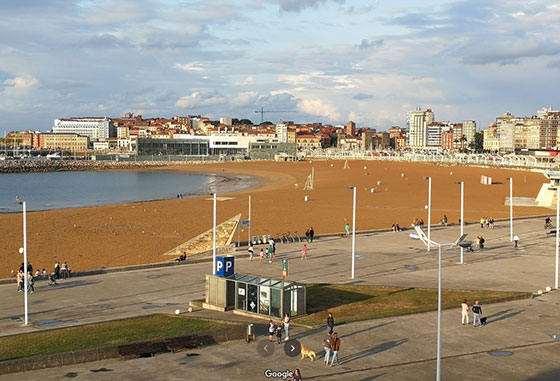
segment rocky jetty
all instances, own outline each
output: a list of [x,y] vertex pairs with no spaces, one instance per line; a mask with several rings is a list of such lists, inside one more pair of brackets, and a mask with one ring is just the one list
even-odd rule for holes
[[128,161],[124,162],[116,161],[100,161],[78,160],[7,160],[0,162],[0,173],[16,173],[39,172],[74,171],[89,171],[138,168],[157,167],[167,166],[175,164],[177,162],[159,161]]

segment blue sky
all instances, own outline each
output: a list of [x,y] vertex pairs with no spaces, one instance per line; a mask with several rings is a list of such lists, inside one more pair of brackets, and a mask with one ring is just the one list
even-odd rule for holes
[[405,126],[406,112],[417,107],[434,109],[437,121],[474,119],[482,129],[499,114],[532,115],[541,107],[559,107],[560,53],[560,3],[553,1],[478,0],[464,1],[241,0],[172,1],[168,0],[27,0],[0,1],[0,130],[27,129],[50,130],[54,118],[76,116],[119,116],[129,111],[146,116],[165,116],[201,114],[214,118],[229,116],[259,121],[260,116],[253,113],[259,108],[297,111],[284,114],[269,114],[266,119],[276,122],[283,118],[301,123],[317,121],[338,124],[353,120],[359,125],[383,130],[393,125]]

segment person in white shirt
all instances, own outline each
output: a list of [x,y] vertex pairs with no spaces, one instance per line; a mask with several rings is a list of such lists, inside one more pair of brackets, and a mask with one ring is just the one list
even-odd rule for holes
[[285,335],[286,333],[285,341],[288,341],[290,332],[289,330],[290,328],[290,317],[289,313],[286,313],[284,319],[283,318],[284,327]]
[[519,238],[517,234],[515,236],[514,234],[513,240],[514,244],[514,248],[518,248],[519,246],[518,247],[519,242]]
[[462,325],[469,324],[469,319],[468,315],[469,309],[467,302],[464,299],[461,305],[462,309]]

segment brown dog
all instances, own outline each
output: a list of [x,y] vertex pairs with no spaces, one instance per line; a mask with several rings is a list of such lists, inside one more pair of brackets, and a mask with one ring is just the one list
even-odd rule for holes
[[302,342],[301,347],[301,358],[302,360],[306,358],[304,357],[309,357],[313,362],[316,357],[316,353],[312,350],[308,348],[305,347]]

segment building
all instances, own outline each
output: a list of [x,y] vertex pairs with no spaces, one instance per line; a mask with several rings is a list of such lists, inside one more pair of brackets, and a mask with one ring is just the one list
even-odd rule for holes
[[287,125],[283,123],[278,123],[280,124],[276,124],[276,138],[277,136],[279,142],[283,143],[287,143],[288,141],[288,127]]
[[100,139],[106,139],[112,137],[116,137],[116,130],[112,121],[108,118],[85,117],[83,118],[55,119],[52,131],[54,133],[61,134],[76,134],[89,137],[91,141],[96,141]]
[[221,117],[220,120],[220,124],[227,126],[231,126],[232,124],[232,118],[230,117]]
[[298,152],[304,152],[308,153],[321,148],[321,139],[314,135],[308,134],[303,135],[298,135],[296,138],[296,143]]
[[41,149],[67,151],[75,153],[78,152],[84,152],[88,149],[89,143],[89,137],[71,133],[58,134],[56,133],[43,133],[39,135],[39,145],[37,148]]
[[483,144],[483,150],[492,152],[496,152],[500,150],[500,139],[498,136],[498,131],[496,123],[491,123],[488,128],[483,131],[483,137],[484,135]]
[[452,124],[453,133],[454,137],[454,148],[458,150],[464,150],[467,145],[466,142],[467,140],[463,133],[463,127],[462,123]]
[[462,134],[466,139],[465,143],[465,147],[467,147],[474,141],[476,132],[476,122],[472,120],[464,120],[462,124]]
[[210,141],[208,137],[198,137],[194,136],[188,139],[138,139],[136,147],[138,155],[155,155],[159,156],[176,155],[202,157],[207,157],[210,153]]
[[450,129],[447,124],[440,122],[433,122],[426,125],[426,131],[427,136],[426,141],[426,146],[431,147],[442,147],[442,133]]
[[344,136],[339,140],[339,144],[338,147],[341,149],[348,151],[360,151],[362,147],[362,139],[361,137],[353,136]]
[[559,141],[558,134],[560,131],[559,127],[560,117],[560,112],[556,111],[552,111],[547,113],[543,117],[540,132],[539,142],[540,146],[539,148],[546,149],[555,149],[559,146],[558,141]]
[[453,150],[454,148],[454,133],[453,129],[450,129],[441,133],[441,148],[445,150]]
[[355,136],[356,132],[356,125],[353,121],[349,121],[346,125],[345,130],[346,135],[353,136]]
[[372,150],[377,147],[374,141],[375,136],[376,138],[376,134],[375,130],[367,130],[362,132],[361,137],[361,150]]
[[268,142],[253,142],[249,144],[248,156],[249,155],[251,159],[260,160],[271,160],[278,156],[283,156],[289,158],[295,158],[297,154],[297,145],[294,143]]
[[372,140],[372,145],[373,149],[385,149],[390,147],[391,141],[390,136],[388,132],[376,132]]
[[412,147],[425,147],[427,144],[427,125],[434,122],[434,114],[430,108],[424,111],[418,108],[413,111],[408,111],[407,116],[408,144]]

